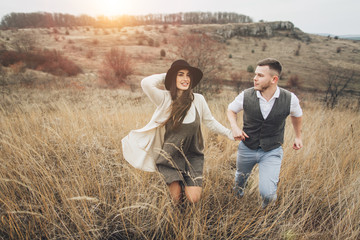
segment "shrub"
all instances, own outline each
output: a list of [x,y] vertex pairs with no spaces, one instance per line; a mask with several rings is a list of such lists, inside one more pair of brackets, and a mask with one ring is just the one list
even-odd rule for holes
[[299,42],[297,49],[296,49],[294,54],[296,55],[294,56],[299,56],[300,54],[301,45]]
[[265,51],[267,47],[267,44],[265,43],[263,43],[262,47],[262,51]]
[[337,47],[336,52],[336,53],[340,53],[341,51],[341,47]]
[[46,50],[30,53],[21,53],[13,51],[3,51],[0,55],[0,61],[1,65],[6,66],[12,65],[20,62],[24,62],[24,67],[49,73],[58,76],[74,76],[80,73],[82,73],[82,69],[79,67],[72,61],[63,56],[62,56],[61,52],[54,50]]
[[154,46],[155,41],[153,40],[155,39],[149,38],[147,40],[149,46],[152,46],[150,47]]
[[26,62],[28,67],[32,69],[38,70],[50,73],[57,76],[75,76],[82,72],[81,68],[77,66],[74,62],[63,56],[61,52],[54,50],[46,50],[37,54],[32,54],[28,55]]
[[296,75],[291,75],[287,82],[287,86],[290,88],[300,88],[301,86],[301,82],[298,76],[299,75],[294,74]]
[[152,26],[145,26],[144,30],[145,28],[145,31],[151,31],[153,29]]
[[5,70],[0,64],[0,85],[1,89],[0,91],[2,94],[3,99],[5,94],[6,93],[10,93],[10,89],[8,87],[9,84],[7,71],[5,71]]
[[231,80],[236,81],[241,81],[243,77],[243,75],[239,72],[232,72],[230,75]]
[[10,68],[14,74],[20,74],[25,72],[26,70],[26,66],[24,62],[20,61],[14,64],[10,65]]
[[251,65],[250,64],[247,68],[247,72],[252,73],[254,72],[254,67]]
[[86,54],[86,56],[89,60],[90,59],[94,56],[94,54],[93,50],[89,50]]
[[11,46],[18,52],[23,52],[25,53],[35,50],[35,46],[37,46],[37,40],[34,34],[29,33],[25,32],[20,32],[11,42]]
[[124,82],[127,77],[133,73],[133,65],[130,57],[123,48],[121,51],[117,48],[112,48],[109,52],[105,54],[105,57],[103,63],[103,69],[100,70],[100,75],[106,84],[112,87],[115,87]]
[[230,60],[232,58],[232,54],[229,54],[228,58],[229,56]]
[[160,54],[161,57],[165,57],[166,55],[166,53],[164,49],[161,49]]
[[29,87],[33,86],[36,81],[36,77],[34,73],[28,72],[23,72],[25,73],[21,73],[17,75],[17,77],[22,85],[25,86]]
[[0,64],[3,66],[7,67],[18,62],[23,60],[24,58],[25,60],[25,53],[21,53],[14,51],[10,51],[4,50],[0,52]]

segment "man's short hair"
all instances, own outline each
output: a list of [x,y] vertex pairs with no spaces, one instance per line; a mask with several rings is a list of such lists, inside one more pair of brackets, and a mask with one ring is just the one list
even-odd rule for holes
[[277,60],[273,58],[268,58],[261,60],[256,64],[259,66],[269,66],[269,69],[275,70],[278,74],[280,76],[282,70],[282,66],[280,62]]

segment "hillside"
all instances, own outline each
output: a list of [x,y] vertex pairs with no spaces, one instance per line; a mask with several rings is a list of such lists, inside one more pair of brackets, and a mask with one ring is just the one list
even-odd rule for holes
[[[256,67],[256,62],[262,58],[271,57],[279,59],[284,65],[284,71],[279,85],[286,86],[290,78],[296,76],[299,80],[303,89],[310,90],[322,90],[326,88],[323,83],[324,79],[328,78],[332,69],[336,68],[345,74],[355,70],[355,81],[347,87],[358,95],[360,91],[360,53],[360,41],[356,41],[306,34],[289,22],[270,22],[263,23],[202,24],[196,25],[151,25],[117,28],[70,27],[66,28],[40,28],[13,30],[2,30],[0,36],[0,45],[2,49],[13,49],[13,43],[21,33],[26,32],[35,38],[37,48],[56,49],[79,65],[84,73],[77,76],[74,80],[84,84],[96,84],[104,56],[112,47],[123,48],[131,56],[135,72],[126,80],[129,84],[137,86],[142,77],[159,72],[165,72],[172,61],[177,58],[173,44],[176,40],[191,33],[204,33],[217,40],[223,49],[218,61],[221,66],[221,77],[224,84],[233,81],[238,81],[233,76],[240,75],[243,81],[251,82],[251,74],[246,74],[248,66]],[[166,56],[161,58],[160,53],[162,49],[166,51]]]

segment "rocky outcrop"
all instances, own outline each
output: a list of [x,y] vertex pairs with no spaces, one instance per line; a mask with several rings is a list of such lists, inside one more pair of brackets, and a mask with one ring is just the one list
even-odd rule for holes
[[216,30],[216,34],[220,35],[226,39],[231,38],[235,36],[243,36],[266,37],[272,37],[278,31],[284,30],[289,31],[293,31],[294,29],[294,25],[290,22],[270,22],[268,23],[259,23],[237,24],[227,24],[223,26]]
[[294,27],[294,24],[288,21],[284,22],[282,21],[278,21],[274,22],[269,22],[247,23],[239,23],[219,25],[215,25],[207,26],[206,30],[201,26],[192,30],[192,31],[197,32],[212,32],[212,34],[225,40],[235,37],[259,37],[266,38],[278,36],[290,37],[303,40],[304,41],[309,41],[310,39],[309,35]]

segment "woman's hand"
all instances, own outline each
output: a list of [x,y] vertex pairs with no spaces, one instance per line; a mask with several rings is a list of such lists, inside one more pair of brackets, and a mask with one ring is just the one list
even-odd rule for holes
[[246,139],[244,138],[249,138],[249,136],[236,125],[237,126],[232,126],[232,133],[235,140],[237,140],[242,141]]

